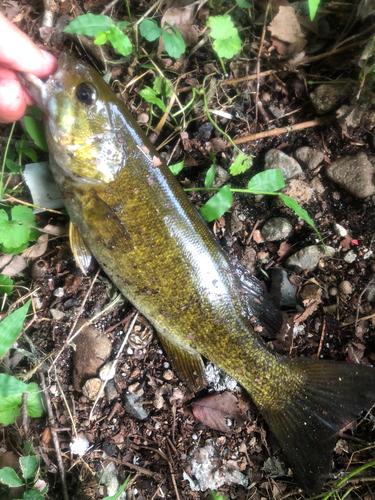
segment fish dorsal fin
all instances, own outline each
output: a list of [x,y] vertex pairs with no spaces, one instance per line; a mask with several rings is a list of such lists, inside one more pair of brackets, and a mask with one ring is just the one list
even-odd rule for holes
[[351,363],[328,361],[317,361],[298,358],[287,362],[292,370],[301,377],[302,385],[296,394],[290,397],[287,404],[281,409],[262,410],[264,417],[275,435],[292,470],[298,484],[308,493],[312,495],[319,493],[328,476],[331,466],[333,452],[338,436],[338,432],[358,416],[360,412],[371,407],[375,401],[375,369],[362,365]]
[[203,361],[200,354],[181,345],[164,336],[159,334],[162,345],[168,356],[174,368],[181,376],[189,387],[191,389],[196,393],[207,385]]
[[69,237],[71,249],[76,262],[78,266],[85,275],[88,270],[92,260],[92,255],[90,251],[83,240],[80,233],[74,224],[70,221],[69,228]]

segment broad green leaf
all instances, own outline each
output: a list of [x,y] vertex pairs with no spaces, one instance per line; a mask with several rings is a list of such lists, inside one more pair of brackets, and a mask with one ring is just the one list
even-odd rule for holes
[[245,0],[236,0],[237,3],[239,7],[244,8],[250,8],[251,6],[251,4]]
[[5,294],[10,295],[13,289],[13,280],[8,276],[1,274],[0,275],[0,295],[1,297],[5,295]]
[[39,468],[39,461],[37,457],[35,456],[27,456],[19,458],[20,465],[24,479],[26,480],[36,475],[37,472]]
[[23,482],[21,478],[19,478],[15,471],[12,468],[8,467],[3,467],[5,468],[0,469],[0,482],[10,487],[15,487],[22,486]]
[[156,94],[159,94],[166,98],[170,98],[172,96],[174,92],[174,88],[172,84],[167,78],[161,76],[154,79],[153,88],[155,90]]
[[252,191],[273,192],[277,191],[281,189],[285,186],[285,183],[281,169],[270,169],[259,173],[252,177],[248,184],[247,188]]
[[210,35],[214,40],[214,47],[220,57],[231,58],[241,50],[241,41],[238,34],[238,30],[234,26],[232,21],[229,15],[224,15],[222,16],[212,16],[207,20],[207,24],[211,29]]
[[44,151],[48,151],[48,147],[45,134],[44,128],[42,122],[30,116],[24,116],[23,120],[24,120],[25,127],[27,132],[38,147]]
[[184,53],[186,49],[185,43],[181,35],[177,29],[169,25],[169,23],[166,23],[167,29],[173,30],[173,34],[166,30],[163,31],[163,39],[166,51],[170,57],[176,58],[177,59]]
[[6,253],[11,255],[12,254],[17,255],[21,253],[26,249],[29,247],[29,239],[28,241],[21,245],[17,247],[5,246],[4,244],[3,249],[3,251]]
[[16,141],[15,146],[17,153],[20,155],[24,154],[30,158],[34,163],[37,162],[37,157],[36,152],[32,149],[28,147],[25,138],[25,133],[20,141]]
[[28,207],[23,205],[15,205],[11,210],[11,214],[12,220],[16,220],[23,223],[29,223],[29,225],[34,224],[35,222],[35,216],[31,208]]
[[99,31],[96,35],[96,37],[94,41],[94,44],[99,45],[104,45],[108,40],[109,36],[109,32],[107,31]]
[[16,205],[11,210],[11,220],[5,218],[6,213],[4,210],[0,210],[0,242],[4,245],[4,249],[6,252],[10,248],[17,248],[23,245],[29,241],[30,226],[35,223],[35,216],[30,208],[22,205]]
[[33,444],[32,441],[26,441],[23,446],[23,448],[25,455],[35,455],[35,449]]
[[139,27],[141,35],[149,41],[153,41],[155,40],[163,34],[163,30],[157,25],[156,21],[149,19],[145,19],[145,20],[141,22]]
[[34,489],[24,491],[23,500],[44,500],[44,498],[41,493],[38,490]]
[[295,213],[295,214],[301,218],[311,226],[317,234],[323,245],[326,246],[318,230],[317,230],[313,221],[309,216],[306,210],[305,210],[299,206],[298,202],[294,199],[288,196],[282,194],[278,194],[285,204],[287,206],[292,209]]
[[245,155],[244,153],[239,153],[234,162],[231,166],[229,170],[230,174],[233,176],[246,172],[252,165],[252,156]]
[[132,51],[132,45],[129,39],[120,29],[115,26],[111,26],[109,31],[108,40],[111,42],[113,46],[121,55],[125,56],[129,55]]
[[0,423],[7,425],[12,424],[17,416],[21,414],[22,396],[24,392],[28,392],[27,407],[27,411],[28,415],[35,418],[43,415],[45,406],[44,398],[40,389],[36,383],[26,384],[12,376],[4,374],[0,374]]
[[157,97],[155,91],[151,88],[146,86],[139,94],[143,98],[148,102],[154,104],[155,104],[164,112],[166,111],[166,107],[161,99]]
[[230,186],[228,185],[223,187],[204,205],[200,208],[200,212],[204,220],[209,222],[214,220],[220,217],[231,207],[232,201],[232,194],[230,190]]
[[22,170],[22,166],[17,163],[16,163],[12,160],[8,158],[5,161],[6,167],[14,173],[20,173]]
[[26,113],[27,115],[32,116],[35,118],[43,119],[43,113],[41,109],[38,106],[34,105],[29,105],[31,106],[27,106]]
[[313,20],[317,11],[319,5],[321,0],[308,0],[309,9],[310,19]]
[[[12,345],[17,339],[22,330],[23,324],[27,314],[31,301],[29,300],[26,304],[17,310],[13,312],[3,320],[0,323],[0,358],[9,350]],[[1,407],[0,412],[1,414]]]
[[183,161],[180,162],[174,165],[170,165],[169,168],[174,175],[177,175],[183,168]]
[[213,154],[209,151],[207,151],[207,153],[212,161],[213,163],[214,166],[216,162],[216,158],[214,154]]
[[213,164],[209,169],[206,174],[205,181],[205,187],[210,188],[212,187],[215,176],[215,167]]
[[125,29],[128,25],[129,27],[130,23],[126,21],[121,21],[117,23],[118,28],[123,29]]
[[115,494],[109,497],[106,497],[102,500],[117,500],[122,493],[123,493],[128,482],[131,476],[132,475],[129,475],[123,484]]
[[96,36],[99,31],[108,31],[110,27],[114,24],[112,20],[107,16],[101,15],[95,15],[90,13],[88,14],[80,15],[67,26],[63,31],[67,33],[72,33],[91,36]]

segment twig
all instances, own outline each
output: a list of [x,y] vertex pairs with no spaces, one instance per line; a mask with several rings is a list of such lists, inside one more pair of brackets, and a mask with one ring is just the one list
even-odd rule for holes
[[105,15],[108,11],[112,9],[112,7],[114,7],[119,0],[112,0],[109,4],[105,6],[101,13],[101,15]]
[[299,65],[307,65],[321,60],[330,57],[339,53],[344,52],[352,48],[362,46],[368,43],[369,39],[368,39],[353,43],[344,47],[338,48],[340,49],[335,49],[326,53],[308,57],[302,60]]
[[63,496],[64,500],[69,500],[69,496],[65,477],[65,473],[61,454],[58,436],[56,431],[54,430],[56,425],[55,419],[53,413],[51,402],[48,391],[46,387],[44,375],[40,369],[39,376],[43,392],[46,400],[48,417],[52,437],[56,454],[57,461],[62,487]]
[[[272,130],[248,135],[244,137],[239,138],[232,140],[236,144],[240,144],[248,142],[253,141],[267,137],[277,136],[283,134],[318,126],[323,125],[330,123],[335,120],[335,116],[328,116],[326,117],[316,118],[313,120],[301,123],[295,125],[277,128]],[[230,147],[231,143],[229,141],[226,147]]]
[[259,121],[258,120],[258,104],[259,100],[260,78],[260,60],[261,54],[263,47],[266,30],[267,20],[270,5],[271,1],[269,0],[267,4],[264,21],[263,26],[262,34],[257,58],[256,69],[256,77],[257,81],[256,86],[255,111],[255,122]]
[[178,491],[176,482],[175,477],[175,475],[173,471],[172,463],[172,459],[170,449],[168,445],[166,445],[168,453],[168,457],[169,457],[168,463],[171,475],[172,480],[174,487],[177,500],[180,500],[179,492]]
[[29,394],[27,391],[22,394],[22,425],[25,435],[25,440],[27,440],[28,432],[29,434],[29,420],[27,410],[27,406],[28,394]]
[[34,208],[40,209],[45,211],[50,212],[61,215],[67,215],[64,213],[56,210],[50,209],[49,209],[35,205],[32,204],[18,199],[6,193],[5,194],[6,198],[7,196],[7,200],[5,200],[13,203],[14,202]]
[[[358,318],[358,321],[363,321],[374,318],[375,317],[375,313],[371,313],[373,314],[364,317]],[[341,323],[340,326],[349,326],[356,323],[356,319],[352,318],[354,319],[349,320],[351,321]]]
[[161,4],[164,0],[157,0],[146,12],[143,16],[134,23],[134,27],[138,26],[149,14]]
[[326,321],[324,318],[323,323],[321,335],[320,341],[318,349],[317,356],[319,358],[321,351],[324,338],[325,334]]
[[104,380],[99,392],[94,403],[89,416],[89,421],[91,421],[95,407],[100,398],[109,379],[111,373],[113,373],[120,356],[123,351],[134,326],[138,317],[139,313],[138,311],[134,317],[130,325],[123,341],[113,362],[111,367],[108,371],[108,377]]

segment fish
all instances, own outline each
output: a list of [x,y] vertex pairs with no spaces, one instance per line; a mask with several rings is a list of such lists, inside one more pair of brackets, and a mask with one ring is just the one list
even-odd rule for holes
[[152,324],[175,369],[193,390],[197,391],[205,387],[204,358],[212,362],[239,382],[250,395],[278,442],[299,486],[310,495],[320,492],[330,472],[333,451],[339,431],[375,402],[375,369],[359,364],[302,358],[292,359],[275,355],[254,328],[250,316],[252,311],[263,311],[263,322],[273,315],[270,308],[258,308],[264,295],[251,292],[251,284],[244,287],[238,272],[222,249],[170,170],[124,104],[91,66],[66,52],[61,52],[57,72],[43,82],[31,74],[21,75],[28,90],[44,113],[45,130],[51,158],[51,169],[71,220],[83,241],[104,271],[120,291]]

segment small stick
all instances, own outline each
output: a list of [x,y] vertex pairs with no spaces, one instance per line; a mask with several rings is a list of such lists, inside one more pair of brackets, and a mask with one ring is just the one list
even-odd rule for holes
[[29,434],[29,420],[27,410],[27,406],[28,394],[29,394],[27,391],[22,394],[22,425],[25,435],[25,440],[27,440],[28,432]]
[[[271,137],[300,130],[303,130],[307,128],[314,127],[330,123],[336,118],[333,116],[328,116],[326,117],[316,118],[310,121],[304,122],[291,126],[276,128],[272,130],[248,135],[244,137],[239,138],[232,140],[236,144],[240,144],[248,142],[253,141],[267,137]],[[230,147],[231,144],[228,142],[226,147]]]
[[105,15],[108,11],[112,9],[112,7],[114,7],[119,0],[112,0],[109,4],[105,6],[101,13],[101,15]]
[[318,349],[317,356],[319,358],[321,351],[324,338],[325,334],[326,321],[324,318],[323,323],[321,335],[320,341]]
[[16,202],[24,205],[29,206],[33,208],[41,209],[45,211],[50,212],[61,215],[67,215],[62,212],[56,210],[50,209],[49,209],[35,205],[32,204],[21,200],[14,197],[6,193],[5,194],[6,198],[7,196],[7,201],[12,202]]
[[[363,321],[374,318],[375,317],[375,313],[371,313],[373,314],[360,318],[358,318],[358,321]],[[350,321],[341,323],[340,326],[349,326],[356,323],[356,319],[351,319]]]
[[264,21],[261,39],[257,58],[256,69],[256,75],[257,79],[256,86],[255,111],[255,122],[259,121],[258,120],[259,99],[260,79],[260,62],[261,54],[263,47],[265,37],[267,21],[268,14],[271,1],[269,0],[267,4]]
[[171,476],[175,491],[177,500],[180,500],[179,492],[178,491],[176,482],[175,477],[172,466],[172,461],[170,449],[168,445],[166,445],[168,453],[168,457],[169,457],[168,463],[170,470]]
[[41,383],[42,389],[46,400],[48,417],[52,437],[56,454],[57,462],[61,480],[63,496],[64,500],[69,500],[69,496],[65,477],[65,473],[61,454],[58,436],[56,431],[54,430],[56,425],[55,419],[53,413],[51,402],[48,391],[46,387],[45,380],[43,372],[39,369],[39,376]]

